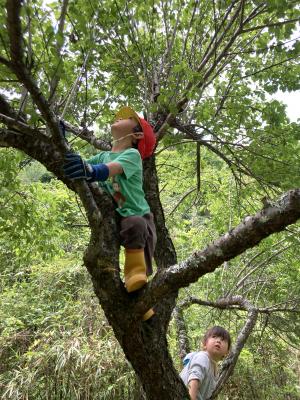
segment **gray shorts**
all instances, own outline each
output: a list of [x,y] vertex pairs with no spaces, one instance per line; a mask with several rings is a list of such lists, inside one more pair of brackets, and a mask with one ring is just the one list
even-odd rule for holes
[[147,268],[147,275],[151,275],[153,271],[152,266],[152,260],[154,252],[157,239],[155,226],[152,212],[143,216],[136,216],[122,217],[121,220],[121,230],[120,228],[121,243],[125,248],[132,249],[144,249],[145,259],[146,264]]

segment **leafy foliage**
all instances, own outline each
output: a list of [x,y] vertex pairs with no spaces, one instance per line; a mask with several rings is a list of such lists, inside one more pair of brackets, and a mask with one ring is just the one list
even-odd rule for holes
[[58,262],[51,264],[35,265],[25,281],[16,283],[2,293],[1,298],[1,370],[0,391],[2,399],[38,398],[41,393],[50,398],[76,399],[83,397],[92,399],[132,398],[138,389],[133,372],[126,361],[95,298],[91,296],[92,289],[87,274],[80,265],[76,265],[77,261],[71,258],[63,258]]
[[[72,231],[71,226],[84,222],[83,217],[78,212],[76,203],[63,188],[62,184],[52,179],[47,185],[38,180],[28,184],[27,180],[31,177],[25,174],[23,165],[27,165],[23,155],[9,150],[1,150],[1,160],[2,166],[0,175],[1,179],[1,197],[2,201],[0,218],[1,222],[0,226],[1,249],[0,261],[3,282],[7,283],[14,276],[22,280],[30,269],[30,265],[52,259],[69,251],[83,248],[84,244]],[[40,167],[40,171],[34,174],[42,179],[44,174]],[[32,166],[27,166],[25,171],[32,171]],[[11,276],[8,280],[4,278]],[[18,270],[22,266],[21,271]]]

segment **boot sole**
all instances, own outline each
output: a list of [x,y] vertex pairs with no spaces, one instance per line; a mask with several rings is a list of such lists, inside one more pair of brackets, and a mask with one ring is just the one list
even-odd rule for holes
[[153,309],[152,308],[150,309],[144,314],[142,319],[144,320],[142,321],[146,321],[152,317],[155,313]]
[[125,284],[126,288],[126,289],[128,293],[133,292],[142,288],[147,282],[147,276],[146,278],[144,274],[142,274],[139,276],[136,275],[131,278],[128,279]]

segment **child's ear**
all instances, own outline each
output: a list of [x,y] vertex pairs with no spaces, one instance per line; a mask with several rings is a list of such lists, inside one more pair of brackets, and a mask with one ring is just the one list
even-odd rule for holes
[[143,138],[144,134],[143,132],[136,132],[132,134],[132,135],[134,139],[139,140]]

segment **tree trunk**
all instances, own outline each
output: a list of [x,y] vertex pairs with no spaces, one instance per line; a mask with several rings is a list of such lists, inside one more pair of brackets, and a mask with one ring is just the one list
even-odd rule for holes
[[[87,211],[92,231],[90,242],[84,257],[85,264],[92,277],[95,292],[108,320],[114,331],[115,335],[137,375],[148,399],[183,400],[187,395],[187,391],[174,366],[168,350],[166,335],[169,322],[178,292],[177,290],[168,295],[157,305],[152,305],[157,313],[150,320],[143,322],[141,318],[147,307],[137,310],[135,306],[140,299],[140,293],[128,294],[120,278],[120,271],[118,259],[119,249],[117,218],[111,201],[107,196],[102,195],[98,205],[103,217],[92,220],[95,216],[91,211]],[[151,209],[155,211],[158,240],[155,257],[159,269],[163,269],[176,263],[176,254],[166,228],[163,212],[158,195],[158,184],[154,160],[150,159],[145,166],[145,174],[151,174],[151,179],[146,179],[147,185],[146,190]],[[88,207],[85,192],[79,191],[83,203]],[[98,189],[94,188],[95,194]]]

